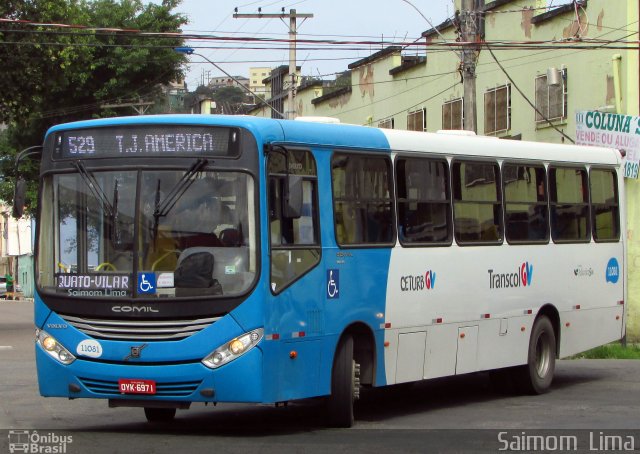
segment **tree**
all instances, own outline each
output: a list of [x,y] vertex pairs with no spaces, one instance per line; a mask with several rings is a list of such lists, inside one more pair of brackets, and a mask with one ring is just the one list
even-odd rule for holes
[[[0,79],[0,123],[8,124],[7,139],[10,149],[0,150],[0,157],[11,157],[22,148],[41,143],[45,132],[51,125],[63,122],[130,113],[126,111],[104,110],[102,104],[141,98],[149,99],[158,95],[158,86],[183,77],[181,67],[186,61],[186,57],[173,51],[174,47],[181,46],[184,41],[180,38],[136,33],[132,31],[108,31],[99,29],[109,28],[161,33],[178,31],[187,21],[185,16],[171,12],[180,4],[180,0],[163,0],[161,5],[151,4],[143,5],[141,0],[5,0],[0,6],[0,17],[31,22],[4,23],[0,32],[0,61],[4,62]],[[11,183],[0,184],[0,199],[11,200]],[[53,23],[86,25],[93,28],[61,28],[42,25]],[[6,165],[11,159],[3,159],[2,173],[11,175],[14,167]],[[30,175],[29,181],[37,181],[34,175]]]
[[240,104],[246,101],[246,95],[244,90],[239,87],[235,86],[230,86],[228,87],[223,87],[217,90],[213,95],[213,99],[217,101],[232,104]]

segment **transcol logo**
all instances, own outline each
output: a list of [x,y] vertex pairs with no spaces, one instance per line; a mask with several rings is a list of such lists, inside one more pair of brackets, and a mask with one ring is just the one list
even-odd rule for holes
[[525,262],[518,266],[515,272],[497,273],[492,269],[488,269],[489,279],[489,283],[490,289],[509,288],[523,287],[530,286],[533,278],[533,265],[528,262]]

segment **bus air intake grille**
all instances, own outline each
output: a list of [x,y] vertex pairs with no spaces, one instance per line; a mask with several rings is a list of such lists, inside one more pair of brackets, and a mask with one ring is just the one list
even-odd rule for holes
[[155,341],[180,340],[188,337],[202,330],[221,318],[217,317],[188,320],[161,321],[153,320],[122,320],[90,319],[64,315],[60,316],[68,323],[89,336],[100,339],[142,341]]
[[[157,382],[154,396],[167,397],[185,397],[194,393],[202,381],[193,381],[191,382]],[[82,384],[90,391],[97,394],[110,395],[121,395],[117,381],[100,380],[87,378],[78,377]]]

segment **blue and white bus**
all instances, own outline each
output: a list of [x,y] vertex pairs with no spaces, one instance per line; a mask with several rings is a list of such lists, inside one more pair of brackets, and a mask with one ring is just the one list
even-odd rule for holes
[[353,406],[362,387],[374,387],[482,371],[516,384],[521,391],[540,394],[550,389],[556,360],[620,338],[625,334],[625,279],[624,196],[620,154],[615,150],[496,139],[459,134],[398,131],[348,125],[235,116],[170,115],[114,118],[63,124],[50,129],[45,138],[41,162],[35,297],[36,356],[40,391],[43,396],[108,399],[109,405],[141,407],[150,421],[169,420],[193,403],[241,402],[276,403],[326,395],[329,419],[336,427],[353,425]]

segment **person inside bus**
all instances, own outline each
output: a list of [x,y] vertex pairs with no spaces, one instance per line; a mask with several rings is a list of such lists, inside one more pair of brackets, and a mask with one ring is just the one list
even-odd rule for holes
[[219,199],[211,194],[212,193],[196,193],[194,199],[186,208],[179,212],[174,225],[174,231],[178,234],[179,240],[179,249],[183,250],[190,247],[219,247],[223,245],[217,236],[215,231],[221,220],[222,214],[222,205]]
[[[152,237],[146,257],[145,264],[155,271],[169,271],[174,270],[177,263],[177,258],[184,249],[197,246],[208,247],[216,247],[222,244],[215,234],[217,210],[215,206],[219,206],[219,201],[213,197],[213,192],[210,184],[204,180],[199,180],[194,182],[184,194],[175,201],[175,206],[164,216],[159,219],[157,231]],[[160,200],[164,199],[165,195],[161,194]]]

